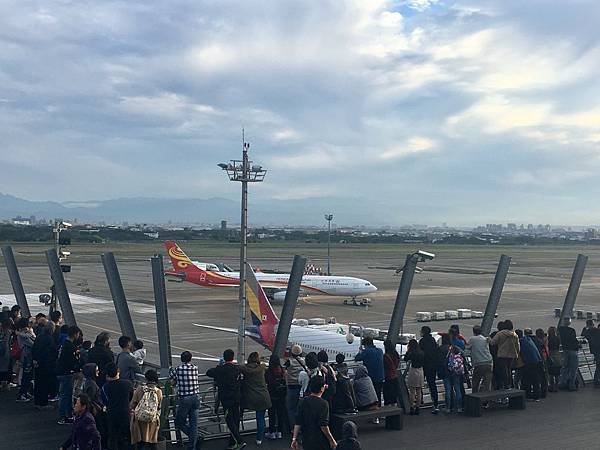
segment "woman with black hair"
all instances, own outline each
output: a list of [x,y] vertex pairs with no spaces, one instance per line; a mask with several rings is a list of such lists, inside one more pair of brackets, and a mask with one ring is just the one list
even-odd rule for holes
[[138,387],[134,393],[130,405],[130,409],[134,411],[131,422],[131,441],[132,445],[137,445],[137,449],[141,450],[145,448],[155,449],[158,442],[158,434],[160,427],[160,418],[161,406],[163,398],[162,391],[158,385],[159,381],[157,372],[151,369],[146,371],[145,376],[145,385]]
[[269,395],[271,399],[271,408],[268,409],[269,423],[269,429],[266,437],[270,439],[281,439],[283,430],[289,427],[286,406],[286,398],[287,390],[285,374],[285,370],[281,365],[280,357],[274,354],[269,358],[269,366],[265,374]]
[[61,445],[60,450],[66,450],[70,449],[77,450],[101,450],[101,443],[100,434],[97,429],[93,415],[91,414],[92,404],[90,398],[85,394],[80,394],[77,398],[74,408],[75,418],[73,425],[71,437]]
[[404,362],[410,362],[410,367],[406,379],[406,384],[408,388],[411,407],[410,412],[411,415],[419,415],[419,408],[421,401],[424,376],[423,372],[424,354],[415,339],[411,339],[408,344],[407,351],[404,357]]

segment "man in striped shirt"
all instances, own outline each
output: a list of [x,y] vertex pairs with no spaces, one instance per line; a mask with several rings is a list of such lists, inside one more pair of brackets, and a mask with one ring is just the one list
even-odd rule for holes
[[177,411],[175,421],[175,426],[189,437],[188,450],[195,450],[198,436],[198,411],[200,404],[198,395],[199,391],[198,369],[192,362],[192,354],[188,351],[184,351],[181,355],[182,364],[175,369],[171,368],[170,373],[170,377],[172,381],[177,387],[178,401]]

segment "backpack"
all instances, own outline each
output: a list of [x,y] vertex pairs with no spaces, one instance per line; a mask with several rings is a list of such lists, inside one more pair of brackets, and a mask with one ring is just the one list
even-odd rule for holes
[[461,353],[454,353],[451,348],[449,352],[447,362],[448,372],[453,375],[464,375],[464,362]]
[[22,352],[22,348],[19,344],[18,339],[16,336],[12,339],[12,344],[10,354],[11,358],[15,360],[20,360]]
[[143,395],[140,401],[137,405],[134,412],[135,418],[140,422],[145,422],[150,423],[158,420],[159,415],[158,412],[159,407],[158,402],[157,388],[143,387]]

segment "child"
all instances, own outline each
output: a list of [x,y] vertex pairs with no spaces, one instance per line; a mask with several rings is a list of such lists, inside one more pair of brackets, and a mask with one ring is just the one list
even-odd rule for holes
[[132,355],[136,360],[140,366],[143,365],[146,355],[146,349],[143,348],[144,344],[141,340],[136,340],[133,344],[135,350],[132,354]]

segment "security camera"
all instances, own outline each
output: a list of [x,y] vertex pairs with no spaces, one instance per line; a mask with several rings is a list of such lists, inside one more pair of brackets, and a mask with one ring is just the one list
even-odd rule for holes
[[432,260],[435,258],[435,254],[428,252],[420,250],[418,250],[417,253],[418,256],[424,260]]

